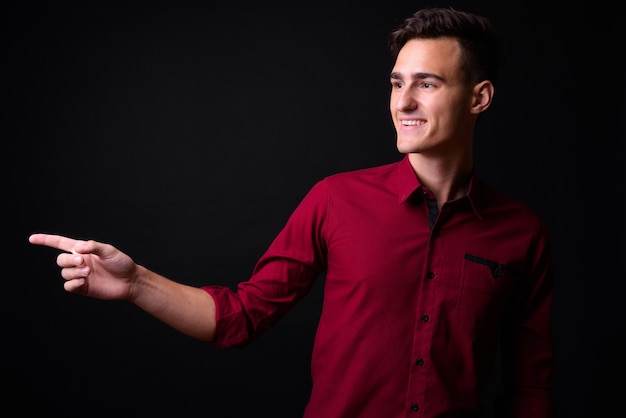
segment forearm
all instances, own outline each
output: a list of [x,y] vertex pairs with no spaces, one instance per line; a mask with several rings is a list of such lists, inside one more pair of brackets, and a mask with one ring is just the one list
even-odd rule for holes
[[184,334],[203,341],[212,341],[215,332],[216,314],[214,299],[203,289],[175,282],[141,266],[137,266],[137,275],[132,287],[130,301],[151,315]]

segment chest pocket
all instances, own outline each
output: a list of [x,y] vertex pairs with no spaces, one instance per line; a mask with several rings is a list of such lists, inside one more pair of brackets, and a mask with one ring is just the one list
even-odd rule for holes
[[465,254],[463,263],[461,291],[459,298],[457,314],[459,315],[458,319],[462,325],[463,329],[474,335],[486,332],[495,332],[501,320],[505,306],[520,276],[520,271],[516,267],[504,264],[482,257],[470,254]]
[[469,254],[465,254],[464,259],[468,262],[472,262],[487,267],[491,273],[492,279],[495,281],[499,280],[504,274],[519,274],[519,269],[484,258]]

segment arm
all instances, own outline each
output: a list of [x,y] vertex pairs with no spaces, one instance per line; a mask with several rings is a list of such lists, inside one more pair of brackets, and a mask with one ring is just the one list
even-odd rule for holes
[[555,363],[555,353],[553,344],[551,315],[552,307],[554,275],[550,245],[544,229],[538,237],[527,279],[523,282],[511,310],[507,327],[503,331],[501,341],[505,394],[501,401],[499,413],[495,413],[495,417],[518,418],[530,417],[539,418],[553,418],[555,414],[553,394]]
[[58,235],[34,234],[29,237],[30,243],[58,249],[64,251],[57,258],[57,264],[61,269],[61,276],[65,279],[64,288],[69,292],[104,300],[124,300],[132,303],[180,332],[203,341],[211,341],[214,337],[216,308],[213,298],[202,289],[175,282],[135,263],[129,256],[111,245],[91,240],[87,241],[77,240]]

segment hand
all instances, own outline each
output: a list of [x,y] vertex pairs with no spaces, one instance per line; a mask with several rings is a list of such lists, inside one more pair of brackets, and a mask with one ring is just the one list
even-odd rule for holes
[[61,275],[65,280],[64,287],[66,291],[100,299],[111,300],[131,300],[132,285],[137,274],[138,267],[130,257],[111,245],[91,240],[77,240],[59,235],[39,234],[34,234],[29,237],[29,243],[58,249],[66,252],[57,255],[57,264],[61,269]]

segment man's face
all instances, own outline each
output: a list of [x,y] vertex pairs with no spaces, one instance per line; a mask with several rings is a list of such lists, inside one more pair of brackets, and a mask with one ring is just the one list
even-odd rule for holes
[[460,67],[460,48],[455,38],[440,38],[438,39],[415,39],[408,41],[398,54],[391,76],[392,91],[390,97],[390,111],[397,134],[397,149],[403,153],[418,153],[436,156],[443,156],[465,151],[471,142],[476,115],[471,113],[473,97],[472,86],[467,83]]

